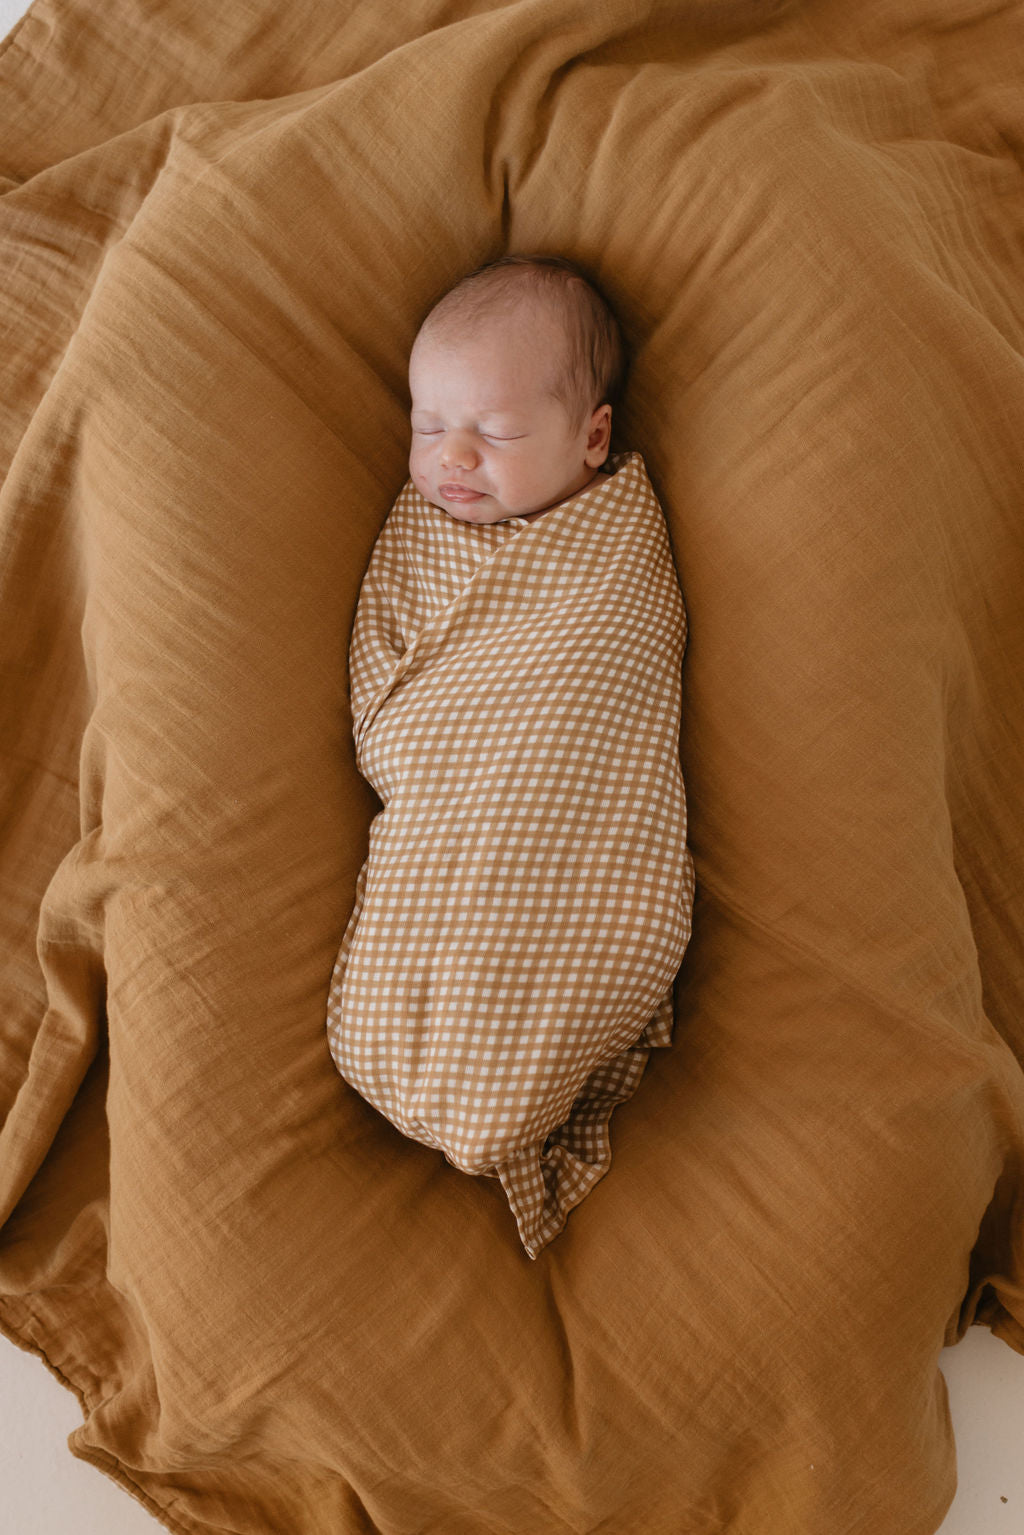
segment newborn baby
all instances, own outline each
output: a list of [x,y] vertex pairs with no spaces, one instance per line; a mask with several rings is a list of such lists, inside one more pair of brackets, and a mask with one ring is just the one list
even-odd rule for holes
[[430,503],[462,521],[487,525],[517,516],[532,520],[590,487],[608,456],[612,411],[608,398],[615,395],[622,371],[623,350],[616,323],[597,294],[577,280],[581,313],[556,299],[557,288],[543,289],[534,274],[566,271],[553,263],[546,266],[495,264],[488,269],[507,285],[458,286],[430,312],[415,339],[410,359],[412,445],[409,467],[413,484]]
[[652,1047],[671,1044],[673,982],[689,938],[693,890],[679,752],[681,665],[687,627],[665,521],[638,453],[609,456],[611,418],[625,358],[617,324],[603,297],[575,266],[557,258],[509,257],[472,273],[434,305],[420,329],[410,357],[412,443],[408,479],[382,528],[361,586],[349,652],[353,731],[358,767],[382,800],[330,983],[326,1031],[340,1075],[404,1134],[439,1150],[463,1173],[499,1178],[528,1256],[535,1258],[610,1167],[609,1116],[637,1088]]

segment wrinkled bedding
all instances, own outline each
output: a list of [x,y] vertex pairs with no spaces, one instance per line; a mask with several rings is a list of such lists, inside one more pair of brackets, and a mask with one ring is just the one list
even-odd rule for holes
[[[0,862],[0,1325],[78,1393],[84,1418],[69,1444],[183,1535],[933,1535],[955,1491],[955,1455],[938,1353],[977,1323],[1024,1352],[1022,991],[1024,650],[1021,421],[1024,417],[1024,16],[995,0],[766,3],[417,0],[410,4],[37,0],[0,48],[0,644],[3,786]],[[675,986],[673,1047],[652,1051],[640,1088],[614,1115],[614,1163],[535,1262],[514,1239],[500,1181],[469,1177],[389,1124],[335,1070],[324,1027],[328,990],[380,802],[355,762],[346,659],[362,573],[407,470],[405,362],[422,314],[460,274],[505,250],[555,250],[591,268],[622,320],[634,362],[614,448],[642,453],[686,588],[680,748],[696,882],[692,937]]]
[[615,456],[589,489],[545,513],[536,528],[528,515],[477,526],[452,517],[407,482],[385,522],[359,590],[349,657],[350,702],[357,766],[382,801],[327,994],[327,1031],[332,1055],[342,1076],[404,1133],[438,1149],[462,1172],[499,1178],[525,1249],[533,1258],[562,1230],[570,1212],[611,1168],[610,1115],[637,1090],[651,1050],[672,1043],[674,981],[690,935],[694,887],[678,749],[685,613],[664,517],[639,454]]

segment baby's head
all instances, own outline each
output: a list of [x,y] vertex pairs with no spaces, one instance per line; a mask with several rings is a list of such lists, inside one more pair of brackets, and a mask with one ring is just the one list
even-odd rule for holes
[[617,322],[602,295],[574,264],[557,257],[510,256],[476,269],[447,292],[428,313],[414,341],[409,364],[412,440],[408,472],[424,498],[461,521],[486,525],[517,516],[536,516],[586,489],[608,456],[612,411],[625,369],[625,350]]

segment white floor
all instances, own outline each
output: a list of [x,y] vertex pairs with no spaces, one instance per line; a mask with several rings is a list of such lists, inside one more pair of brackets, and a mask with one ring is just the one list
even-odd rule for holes
[[[40,1361],[0,1338],[0,1527],[5,1535],[150,1535],[163,1528],[131,1497],[94,1468],[72,1458],[65,1440],[82,1419],[74,1395],[59,1385]],[[949,1385],[958,1451],[960,1489],[940,1535],[1024,1535],[1024,1360],[982,1328],[973,1328],[962,1344],[943,1354],[943,1369]],[[0,0],[0,38],[5,36],[28,7],[27,0]]]
[[[0,1527],[6,1535],[152,1535],[164,1527],[98,1470],[71,1457],[65,1439],[82,1420],[77,1401],[38,1360],[0,1337]],[[958,1453],[959,1489],[953,1506],[942,1526],[940,1535],[1024,1535],[1024,1360],[984,1329],[975,1326],[957,1348],[944,1351],[941,1364],[949,1386]],[[900,1535],[887,1529],[877,1535]]]

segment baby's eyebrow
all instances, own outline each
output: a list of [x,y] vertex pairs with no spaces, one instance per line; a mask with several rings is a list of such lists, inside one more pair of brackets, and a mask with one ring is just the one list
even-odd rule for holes
[[[512,408],[480,412],[476,417],[476,424],[487,422],[501,421],[507,423],[520,421],[520,415]],[[410,418],[431,421],[437,421],[441,419],[440,414],[424,409],[414,409],[410,410]]]

